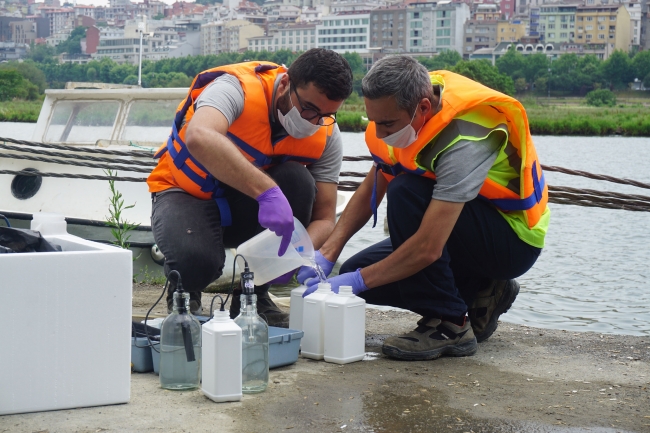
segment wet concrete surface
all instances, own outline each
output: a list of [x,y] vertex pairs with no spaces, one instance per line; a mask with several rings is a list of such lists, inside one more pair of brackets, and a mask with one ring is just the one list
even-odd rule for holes
[[[580,333],[532,328],[501,322],[497,331],[489,340],[481,344],[476,356],[461,358],[442,358],[434,361],[408,362],[392,360],[381,355],[381,343],[385,337],[411,330],[419,317],[407,312],[367,310],[367,355],[364,361],[342,366],[299,358],[296,364],[271,371],[269,387],[265,393],[244,396],[241,402],[216,404],[202,395],[200,391],[174,392],[160,389],[156,374],[132,374],[130,404],[5,416],[0,418],[0,432],[137,432],[141,431],[232,432],[500,432],[650,432],[650,338]],[[141,312],[134,295],[134,314]]]

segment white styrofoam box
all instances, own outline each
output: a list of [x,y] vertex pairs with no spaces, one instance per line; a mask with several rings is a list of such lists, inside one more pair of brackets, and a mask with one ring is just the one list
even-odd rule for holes
[[48,235],[48,224],[40,224],[40,231],[47,240],[63,247],[63,252],[0,254],[0,302],[5,306],[0,316],[0,415],[8,414],[125,403],[130,399],[132,251],[89,241],[61,232],[59,223],[55,222],[50,226],[55,234]]

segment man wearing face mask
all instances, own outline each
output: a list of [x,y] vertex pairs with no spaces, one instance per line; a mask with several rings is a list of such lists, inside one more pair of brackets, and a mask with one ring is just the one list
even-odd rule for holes
[[[352,73],[346,59],[331,50],[313,49],[301,55],[288,68],[268,62],[257,61],[217,67],[198,74],[192,84],[188,96],[178,107],[169,140],[156,154],[160,161],[147,180],[152,194],[152,229],[156,243],[165,257],[164,274],[176,269],[181,275],[184,289],[190,293],[190,308],[193,313],[201,312],[201,291],[222,274],[226,248],[235,247],[267,228],[283,238],[277,255],[283,255],[290,244],[294,216],[305,226],[315,246],[320,247],[334,228],[337,184],[342,158],[341,134],[336,124],[335,113],[352,91]],[[267,285],[254,288],[258,298],[258,310],[271,326],[288,326],[288,317],[269,298]],[[235,292],[231,305],[231,316],[239,315],[239,297]],[[167,300],[170,309],[175,282],[171,282]]]
[[[414,331],[385,339],[382,352],[391,357],[412,360],[436,359],[441,356],[467,356],[476,353],[478,342],[485,340],[496,330],[498,317],[510,308],[520,289],[515,279],[532,267],[541,252],[550,217],[547,188],[530,134],[524,108],[517,100],[449,71],[428,72],[421,64],[406,55],[380,59],[363,79],[362,86],[369,123],[366,133],[366,141],[375,163],[346,208],[333,232],[317,254],[317,260],[328,274],[347,241],[372,217],[385,194],[388,198],[387,213],[390,238],[360,252],[342,264],[339,275],[328,280],[336,292],[341,285],[351,285],[355,293],[371,303],[408,309],[423,316]],[[299,280],[313,276],[306,270],[301,270]],[[314,281],[309,280],[307,294],[315,289]]]

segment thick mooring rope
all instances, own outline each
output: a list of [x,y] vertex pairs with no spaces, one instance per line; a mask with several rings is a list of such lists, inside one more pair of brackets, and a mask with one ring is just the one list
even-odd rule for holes
[[[0,137],[0,142],[19,144],[23,146],[13,146],[0,143],[0,148],[10,152],[0,152],[0,158],[19,159],[100,169],[141,173],[150,173],[156,162],[151,160],[152,153],[145,151],[122,151],[88,147],[82,147],[48,144]],[[549,202],[553,203],[624,210],[650,212],[650,196],[617,193],[590,189],[581,189],[559,186],[549,186]],[[29,170],[0,170],[0,174],[30,176],[35,176],[105,181],[110,180],[128,182],[146,182],[146,178],[134,177],[44,172]],[[541,165],[543,170],[638,187],[650,190],[650,184],[627,179],[552,166]],[[338,191],[355,191],[362,182],[350,180],[341,180],[338,185]],[[344,156],[343,161],[351,162],[372,161],[371,156]],[[343,171],[340,176],[346,178],[365,178],[367,173]],[[84,153],[90,153],[130,158],[107,158],[84,155]],[[44,150],[51,149],[72,152],[68,153]],[[39,147],[44,149],[33,149]]]

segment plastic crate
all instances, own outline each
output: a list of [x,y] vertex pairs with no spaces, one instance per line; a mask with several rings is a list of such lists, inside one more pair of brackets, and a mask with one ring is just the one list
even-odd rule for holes
[[296,362],[298,358],[300,347],[300,341],[304,335],[303,331],[275,327],[269,326],[269,368],[276,368],[292,364]]

